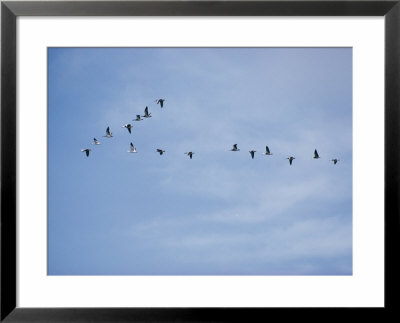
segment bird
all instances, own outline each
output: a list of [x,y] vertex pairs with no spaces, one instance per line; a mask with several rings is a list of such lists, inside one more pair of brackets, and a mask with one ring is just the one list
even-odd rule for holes
[[248,152],[251,154],[252,159],[254,159],[254,154],[256,151],[255,150],[252,150]]
[[267,145],[266,147],[266,152],[263,154],[268,155],[272,155],[272,154],[269,149]]
[[81,149],[82,152],[85,152],[87,157],[89,157],[89,152],[92,150],[88,148],[84,149]]
[[148,112],[148,108],[146,105],[146,108],[145,108],[143,117],[148,118],[152,117],[151,116],[151,113]]
[[166,151],[165,150],[159,149],[155,150],[161,155],[164,155],[162,154]]
[[131,141],[130,146],[130,150],[127,152],[132,153],[136,153],[137,152],[136,149],[132,143]]
[[292,165],[292,161],[296,158],[291,156],[287,158],[285,158],[289,160],[290,165]]
[[233,151],[239,151],[241,150],[237,148],[237,144],[234,144],[232,149],[230,150]]
[[319,159],[320,158],[316,149],[315,149],[314,153],[314,157],[312,158],[316,159]]
[[109,138],[113,137],[111,131],[110,133],[110,129],[108,126],[106,130],[106,135],[102,137],[106,137]]
[[192,157],[194,153],[195,152],[185,152],[185,154],[187,154],[190,158],[191,160],[192,158]]
[[132,124],[131,126],[131,124],[127,124],[121,127],[126,128],[127,128],[127,129],[131,135]]
[[156,104],[160,104],[161,108],[163,108],[163,104],[165,100],[166,99],[157,99],[154,101],[158,103]]
[[95,138],[93,138],[93,144],[96,145],[100,145],[101,143]]
[[335,164],[340,160],[336,158],[332,159],[331,162],[332,160],[334,164]]
[[136,115],[136,119],[133,119],[133,121],[139,121],[143,120],[140,115]]

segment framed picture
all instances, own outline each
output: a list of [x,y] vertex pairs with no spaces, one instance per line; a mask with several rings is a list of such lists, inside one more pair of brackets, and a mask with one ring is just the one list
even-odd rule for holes
[[397,309],[395,293],[399,285],[397,270],[399,243],[398,175],[399,167],[399,1],[142,1],[44,2],[3,1],[1,7],[1,55],[2,59],[1,106],[1,320],[6,322],[33,321],[72,322],[100,321],[246,321],[275,312],[309,316],[312,309],[338,316],[352,309],[369,316],[392,315]]

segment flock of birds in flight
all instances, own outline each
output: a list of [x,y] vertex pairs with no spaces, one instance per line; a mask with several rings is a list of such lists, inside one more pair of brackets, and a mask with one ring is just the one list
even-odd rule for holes
[[[136,115],[136,119],[133,119],[133,121],[140,121],[145,120],[142,118],[150,118],[152,114],[148,112],[148,107],[146,106],[143,116],[139,115]],[[114,136],[111,134],[109,126],[106,130],[106,135],[102,137],[111,138]],[[158,99],[154,101],[163,108],[165,99]],[[126,124],[121,127],[128,129],[126,130],[131,134],[132,124]],[[137,153],[136,149],[131,141],[129,153]],[[85,153],[88,158],[91,150],[90,148],[81,149],[82,152],[86,152]],[[269,147],[267,145],[264,155],[274,155],[270,151]],[[232,149],[230,150],[235,152],[240,151],[237,144],[234,144]],[[191,151],[185,152],[191,160],[195,153]],[[95,138],[93,138],[93,145],[99,145],[102,143]],[[314,159],[318,159],[320,158],[316,148],[314,151]],[[254,159],[255,154],[256,150],[249,150],[252,159]],[[295,158],[295,157],[291,156],[289,157],[285,158],[289,160],[290,166]],[[156,149],[156,152],[162,155],[166,151],[162,149]],[[330,159],[335,165],[340,160],[336,158]]]

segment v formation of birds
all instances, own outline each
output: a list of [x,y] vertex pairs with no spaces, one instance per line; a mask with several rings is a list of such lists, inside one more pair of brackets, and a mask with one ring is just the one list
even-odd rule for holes
[[[144,111],[144,116],[136,115],[136,119],[133,119],[133,121],[140,121],[144,120],[143,118],[151,118],[151,112],[150,114],[147,105]],[[126,152],[133,153],[137,153],[136,149],[131,141],[130,145],[130,149]],[[106,135],[102,137],[112,138],[113,136],[108,126],[106,130]],[[269,156],[274,155],[270,151],[269,147],[267,145],[263,154]],[[154,101],[163,108],[165,99],[158,99]],[[126,128],[131,135],[132,124],[126,124],[121,127]],[[82,152],[86,152],[85,153],[88,158],[91,150],[90,148],[81,149]],[[286,158],[289,162],[289,165],[292,165],[293,161],[296,157],[291,156]],[[159,155],[163,155],[165,152],[165,150],[159,148],[155,150]],[[235,152],[240,151],[237,144],[234,144],[232,149],[230,150]],[[320,157],[316,148],[314,151],[314,159],[319,159]],[[249,152],[252,159],[254,159],[255,154],[257,150],[250,150]],[[190,159],[192,159],[195,153],[191,151],[184,153],[189,156]],[[99,145],[102,143],[95,138],[93,138],[93,145]],[[334,158],[330,160],[336,165],[339,160],[338,158]]]

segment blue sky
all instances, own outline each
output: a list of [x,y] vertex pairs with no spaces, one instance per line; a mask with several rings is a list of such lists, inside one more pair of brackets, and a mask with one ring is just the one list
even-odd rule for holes
[[[48,48],[48,275],[352,275],[352,48]],[[142,115],[147,105],[153,117],[139,122],[132,121],[138,113]],[[158,98],[166,98],[163,110],[153,101]],[[127,153],[131,141],[136,146],[137,154]],[[126,122],[133,125],[132,134],[122,127]],[[103,138],[108,125],[114,138]],[[318,149],[321,159],[313,160],[313,149]],[[262,155],[267,144],[273,156]],[[84,148],[92,149],[89,158],[80,150]],[[158,147],[167,151],[162,157],[155,152]],[[97,146],[91,145],[94,136],[102,143]],[[296,158],[290,167],[287,159],[290,155]],[[228,151],[237,143],[240,152]],[[253,160],[248,153],[251,149],[257,150]],[[332,165],[331,158],[340,158],[338,165]],[[185,153],[195,151],[192,161]]]

